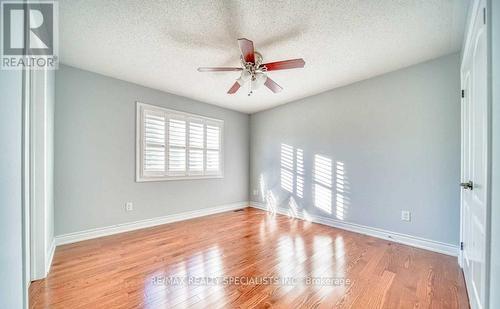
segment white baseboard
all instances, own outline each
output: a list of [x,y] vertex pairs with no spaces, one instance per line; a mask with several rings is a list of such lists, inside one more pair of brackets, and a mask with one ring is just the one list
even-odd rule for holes
[[[459,248],[453,245],[419,237],[399,233],[362,225],[326,217],[313,215],[309,215],[308,220],[317,223],[354,232],[400,243],[411,246],[436,252],[453,256],[458,256]],[[250,202],[251,207],[267,211],[269,211],[264,203],[254,202]],[[289,215],[289,211],[287,208],[277,207],[276,212],[285,215]],[[306,220],[300,211],[295,217],[299,219]]]
[[56,246],[56,240],[57,239],[53,238],[48,252],[47,253],[46,257],[47,257],[45,265],[46,269],[45,270],[45,277],[47,276],[50,270],[50,269],[54,255]]
[[249,202],[245,201],[236,203],[222,205],[208,208],[159,217],[137,221],[119,224],[111,226],[93,229],[56,236],[55,241],[56,246],[67,244],[100,237],[146,228],[164,224],[186,220],[190,219],[244,208],[248,207]]
[[[61,235],[55,237],[55,243],[52,247],[49,259],[48,268],[50,266],[56,245],[57,246],[76,242],[145,228],[169,223],[181,221],[213,214],[245,208],[249,206],[263,210],[268,211],[265,204],[256,202],[244,202],[235,203],[229,204],[171,215],[126,223]],[[414,236],[348,222],[326,217],[313,215],[309,215],[308,220],[317,223],[358,233],[367,235],[400,243],[423,249],[453,256],[458,256],[459,250],[458,246]],[[289,215],[288,208],[278,207],[275,212],[285,215]],[[295,218],[305,220],[303,214],[299,212]]]

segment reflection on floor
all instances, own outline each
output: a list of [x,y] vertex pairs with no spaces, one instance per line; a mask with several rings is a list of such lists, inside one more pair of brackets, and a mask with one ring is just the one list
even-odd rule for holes
[[32,283],[30,290],[31,308],[197,308],[234,307],[329,308],[468,308],[463,279],[456,258],[321,225],[249,208],[242,211],[225,213],[57,247],[51,271],[47,279]]

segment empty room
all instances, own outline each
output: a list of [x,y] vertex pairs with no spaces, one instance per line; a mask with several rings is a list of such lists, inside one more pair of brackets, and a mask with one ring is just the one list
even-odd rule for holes
[[497,309],[500,303],[500,3],[492,0],[340,0],[320,1],[164,0],[1,0],[0,120],[0,309],[43,308],[439,308]]

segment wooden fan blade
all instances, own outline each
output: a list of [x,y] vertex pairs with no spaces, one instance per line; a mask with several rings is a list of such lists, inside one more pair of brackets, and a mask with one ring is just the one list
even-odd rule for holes
[[247,62],[255,63],[254,48],[253,41],[249,40],[245,38],[241,38],[237,40],[244,60]]
[[200,72],[216,72],[233,71],[241,71],[242,69],[243,68],[231,67],[199,67],[197,70]]
[[297,59],[294,59],[269,63],[263,64],[267,69],[267,71],[279,70],[290,69],[299,68],[303,68],[305,64],[305,61],[301,58]]
[[272,92],[277,93],[281,91],[282,91],[283,88],[280,86],[270,78],[268,76],[264,85],[269,88]]
[[236,81],[233,85],[228,91],[227,93],[229,94],[233,94],[237,92],[240,87],[241,87],[239,83]]

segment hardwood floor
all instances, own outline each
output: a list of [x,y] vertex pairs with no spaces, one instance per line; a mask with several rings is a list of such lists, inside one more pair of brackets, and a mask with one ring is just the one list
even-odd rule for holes
[[[45,279],[32,283],[30,289],[30,308],[232,308],[236,307],[319,308],[469,308],[462,274],[456,258],[334,228],[277,215],[272,215],[260,210],[248,208],[242,211],[231,212],[105,237],[57,247],[49,276]],[[192,284],[182,284],[187,277]],[[311,278],[321,281],[311,285]]]

